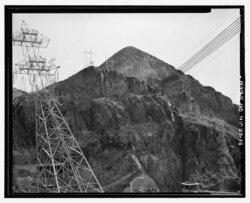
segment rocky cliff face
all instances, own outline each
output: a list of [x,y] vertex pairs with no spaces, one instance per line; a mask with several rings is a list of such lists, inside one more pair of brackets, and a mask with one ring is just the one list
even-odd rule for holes
[[128,77],[134,77],[141,81],[143,81],[147,84],[149,84],[153,87],[157,87],[155,91],[163,91],[167,92],[170,98],[179,109],[182,112],[193,112],[196,114],[202,114],[211,117],[217,117],[235,126],[238,126],[239,120],[238,106],[232,103],[231,99],[214,90],[212,87],[207,87],[203,86],[196,80],[192,76],[183,74],[183,72],[177,70],[172,66],[160,60],[153,56],[135,48],[136,47],[126,47],[111,57],[99,67],[102,69],[107,70],[114,70]]
[[[203,189],[239,189],[240,183],[240,163],[241,153],[238,144],[238,129],[233,125],[237,117],[237,111],[232,111],[232,105],[227,98],[211,89],[201,86],[198,82],[191,78],[188,85],[178,85],[178,78],[171,85],[169,81],[164,81],[172,67],[157,59],[149,56],[150,65],[147,70],[146,75],[144,71],[130,75],[138,66],[133,64],[133,57],[137,58],[137,63],[144,67],[142,60],[145,54],[134,48],[126,48],[112,57],[115,61],[114,66],[118,71],[107,69],[103,64],[100,68],[88,67],[75,75],[53,86],[54,91],[58,93],[62,104],[61,110],[100,182],[106,192],[128,192],[132,181],[141,176],[145,177],[143,184],[150,191],[172,192],[181,190],[180,182],[196,179],[200,182]],[[35,127],[32,104],[23,103],[13,117],[14,157],[15,164],[35,163],[35,153],[32,154],[35,144]],[[186,90],[174,91],[181,86],[190,90]],[[230,115],[233,122],[229,122],[226,115]],[[189,94],[185,96],[181,96],[185,92]],[[219,114],[214,110],[220,109]],[[126,71],[122,70],[126,66]],[[193,102],[189,101],[193,97]]]
[[211,87],[202,86],[200,83],[191,76],[187,75],[182,75],[180,76],[174,76],[170,78],[163,79],[161,82],[162,88],[167,91],[174,104],[178,107],[180,111],[184,113],[187,112],[191,112],[195,114],[205,115],[211,118],[216,117],[221,119],[237,127],[238,127],[239,115],[238,106],[232,103],[231,99],[227,97],[216,91]]

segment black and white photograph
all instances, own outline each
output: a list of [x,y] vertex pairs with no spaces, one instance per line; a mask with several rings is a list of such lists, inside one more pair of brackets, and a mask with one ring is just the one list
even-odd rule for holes
[[8,126],[5,130],[5,197],[110,197],[114,196],[127,197],[245,197],[245,53],[245,7],[240,5],[219,6],[59,6],[5,6],[5,92],[7,99],[5,105],[5,121]]

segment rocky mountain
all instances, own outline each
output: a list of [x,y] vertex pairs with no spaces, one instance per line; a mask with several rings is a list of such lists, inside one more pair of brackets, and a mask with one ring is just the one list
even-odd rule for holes
[[[238,130],[237,125],[238,111],[236,105],[232,104],[231,100],[209,87],[202,86],[197,80],[176,70],[171,66],[152,56],[133,47],[127,47],[117,53],[99,67],[88,67],[69,78],[50,87],[56,92],[62,105],[61,111],[78,141],[105,192],[130,192],[130,184],[137,178],[143,176],[143,184],[147,191],[176,192],[181,192],[181,182],[195,180],[199,182],[202,189],[208,189],[217,190],[221,189],[232,190],[239,190],[241,182],[240,166],[241,160],[241,151],[238,145]],[[13,144],[14,148],[13,155],[15,165],[35,163],[35,135],[34,108],[31,103],[22,103],[13,117]],[[174,71],[177,76],[173,78],[167,78]]]
[[212,87],[206,87],[202,85],[190,75],[186,75],[181,71],[149,54],[133,47],[126,47],[115,54],[99,67],[102,69],[112,71],[114,70],[128,77],[134,77],[154,87],[159,91],[166,91],[173,102],[179,109],[182,113],[188,112],[198,114],[203,114],[210,117],[214,116],[224,120],[233,125],[238,126],[239,121],[238,106],[232,103],[231,99],[214,90]]

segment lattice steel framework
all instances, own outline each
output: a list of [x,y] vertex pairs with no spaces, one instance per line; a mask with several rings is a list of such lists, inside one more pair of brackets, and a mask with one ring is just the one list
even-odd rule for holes
[[55,99],[53,95],[50,96],[46,93],[39,95],[39,99],[37,104],[36,119],[37,145],[38,159],[41,164],[39,171],[39,190],[42,191],[45,189],[50,192],[103,192],[101,187],[87,160],[73,135],[58,106],[59,102]]
[[27,28],[29,27],[27,25],[23,20],[20,30],[14,33],[12,39],[14,46],[20,46],[22,51],[23,60],[16,64],[14,68],[13,73],[15,75],[21,74],[22,75],[27,75],[30,84],[31,92],[34,92],[41,89],[54,82],[55,82],[55,74],[58,68],[54,63],[54,59],[48,60],[40,55],[40,48],[46,48],[48,45],[50,40],[45,36],[41,34],[36,30]]
[[60,104],[54,94],[46,88],[47,85],[53,83],[58,67],[54,64],[54,60],[47,62],[45,58],[41,57],[39,48],[46,48],[49,42],[49,39],[35,30],[30,30],[23,21],[20,31],[13,35],[13,45],[21,46],[24,58],[16,67],[13,74],[25,74],[29,76],[29,82],[34,96],[32,97],[35,101],[36,133],[36,144],[38,164],[37,168],[38,178],[38,192],[60,192],[64,193],[87,192],[104,192],[87,160],[72,133],[59,108]]

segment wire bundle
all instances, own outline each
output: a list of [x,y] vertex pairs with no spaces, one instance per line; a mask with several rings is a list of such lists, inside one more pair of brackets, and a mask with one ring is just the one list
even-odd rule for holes
[[[237,18],[236,20],[220,33],[215,37],[208,43],[190,58],[180,66],[177,70],[180,70],[185,73],[190,70],[194,67],[223,45],[240,32],[241,28],[240,22],[240,18]],[[178,74],[175,71],[171,73],[166,79],[173,79],[174,76]]]

